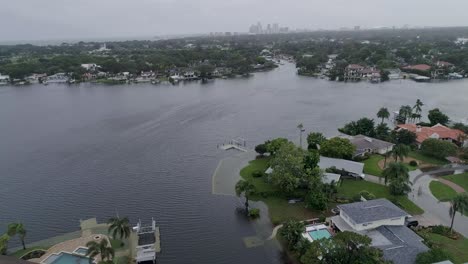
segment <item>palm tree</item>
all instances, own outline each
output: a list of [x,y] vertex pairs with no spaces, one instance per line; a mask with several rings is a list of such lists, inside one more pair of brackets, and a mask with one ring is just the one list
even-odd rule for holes
[[399,157],[401,161],[405,160],[403,159],[408,156],[411,150],[409,146],[402,144],[398,144],[394,146],[392,151],[392,155],[394,158],[396,163],[398,160]]
[[21,241],[24,250],[25,249],[26,249],[25,243],[25,239],[27,232],[23,224],[18,222],[19,223],[12,223],[8,225],[8,232],[7,232],[10,237],[17,235],[18,235]]
[[241,194],[244,194],[245,198],[245,208],[248,215],[249,209],[249,196],[253,194],[255,191],[255,186],[252,184],[248,182],[243,180],[239,180],[236,185],[235,188],[236,194],[239,198]]
[[109,227],[108,230],[108,234],[112,234],[112,236],[115,240],[117,237],[118,234],[120,238],[120,239],[127,238],[130,236],[130,230],[129,219],[126,217],[122,218],[118,217],[113,217],[108,220]]
[[403,117],[405,121],[405,123],[407,122],[408,118],[410,118],[412,114],[412,107],[408,105],[404,106],[401,106],[399,111],[399,115]]
[[468,212],[468,195],[465,191],[464,193],[459,193],[454,197],[449,200],[449,201],[451,205],[449,209],[449,214],[452,219],[451,220],[451,224],[450,229],[452,232],[455,216],[456,216],[456,212],[460,212],[462,215],[464,212]]
[[424,106],[424,105],[420,99],[417,99],[417,100],[414,106],[413,105],[413,109],[418,116],[418,117],[420,121],[422,109],[421,107]]
[[7,253],[8,245],[9,239],[10,241],[10,236],[6,233],[0,236],[0,255],[6,255]]
[[390,116],[390,114],[387,108],[382,107],[382,109],[381,107],[377,113],[377,117],[382,119],[381,123],[384,123],[384,119],[388,119]]
[[90,257],[91,260],[95,258],[97,255],[101,255],[101,260],[105,262],[106,260],[109,261],[113,259],[115,255],[115,253],[114,249],[110,246],[109,247],[109,242],[108,240],[104,238],[99,243],[95,241],[90,241],[85,245],[88,249],[86,255]]
[[409,178],[408,169],[403,163],[399,162],[391,162],[387,168],[385,168],[382,174],[384,177],[385,181],[384,181],[386,186],[388,181],[390,179],[407,179]]
[[300,135],[300,147],[302,150],[302,134],[305,130],[304,131],[304,127],[302,123],[298,124],[297,128],[299,129]]

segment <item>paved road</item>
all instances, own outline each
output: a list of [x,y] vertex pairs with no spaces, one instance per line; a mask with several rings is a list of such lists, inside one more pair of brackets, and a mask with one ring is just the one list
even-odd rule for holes
[[[446,226],[450,226],[451,220],[449,213],[450,204],[447,202],[439,202],[432,194],[429,188],[429,183],[434,180],[437,180],[437,177],[431,175],[457,170],[468,170],[468,166],[464,165],[465,166],[459,166],[452,168],[443,168],[427,172],[424,172],[417,170],[410,172],[410,180],[413,184],[412,187],[412,191],[408,194],[408,198],[411,200],[425,211],[423,215],[414,217],[421,221],[421,225],[436,225],[441,224]],[[467,217],[457,212],[454,222],[454,229],[466,237],[468,237],[468,217]],[[371,175],[366,175],[365,180],[379,184],[384,184],[384,180],[379,177]]]

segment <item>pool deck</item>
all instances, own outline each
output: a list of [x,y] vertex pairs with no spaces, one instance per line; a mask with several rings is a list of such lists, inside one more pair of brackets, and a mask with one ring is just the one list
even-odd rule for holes
[[[93,234],[88,236],[87,236],[62,242],[53,246],[47,250],[45,254],[42,257],[34,259],[30,259],[29,261],[39,263],[41,263],[50,256],[54,254],[58,254],[62,252],[73,253],[77,248],[82,247],[86,247],[86,243],[90,241],[94,241],[99,242],[103,239],[107,239],[108,241],[108,236],[101,234]],[[99,254],[96,258],[97,261],[101,260]],[[99,238],[98,239],[95,237],[99,236]]]

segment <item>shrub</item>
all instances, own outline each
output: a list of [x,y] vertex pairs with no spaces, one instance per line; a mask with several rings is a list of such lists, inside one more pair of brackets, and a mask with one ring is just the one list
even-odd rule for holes
[[255,147],[255,151],[259,154],[263,156],[267,151],[267,145],[265,144],[260,144]]
[[354,202],[358,202],[361,201],[361,195],[359,194],[357,194],[353,196],[352,199]]
[[264,172],[260,171],[254,171],[252,174],[253,177],[256,178],[260,178],[264,176],[265,174]]
[[430,249],[432,250],[418,254],[415,263],[418,264],[430,264],[447,260],[453,260],[449,254],[441,249]]
[[319,217],[319,222],[322,223],[326,221],[326,218],[322,213]]
[[363,197],[367,200],[370,200],[375,199],[375,195],[365,190],[362,191],[358,194]]
[[454,144],[450,142],[440,140],[431,138],[424,140],[422,144],[421,145],[421,151],[425,154],[429,156],[432,156],[436,158],[442,159],[448,156],[452,156],[456,154],[457,150],[457,146]]
[[451,233],[450,228],[446,227],[447,226],[438,225],[437,226],[433,226],[431,230],[431,232],[437,234],[445,236],[449,235]]
[[412,159],[409,163],[409,165],[414,167],[418,166],[418,165],[417,161],[413,160]]
[[250,209],[248,214],[251,219],[255,219],[260,217],[260,209],[256,208],[251,208],[253,209]]

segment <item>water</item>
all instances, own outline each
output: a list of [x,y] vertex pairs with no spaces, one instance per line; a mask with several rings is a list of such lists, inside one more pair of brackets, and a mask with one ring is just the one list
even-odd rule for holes
[[260,73],[248,79],[219,80],[203,85],[196,83],[174,86],[133,85],[111,86],[89,84],[10,87],[0,87],[0,232],[9,222],[21,220],[28,230],[27,241],[34,241],[79,229],[79,220],[96,216],[101,222],[118,213],[129,217],[133,224],[141,218],[147,224],[154,216],[161,228],[163,254],[160,259],[162,263],[272,263],[277,256],[274,251],[262,247],[251,249],[245,249],[242,238],[255,235],[255,229],[234,209],[239,202],[235,197],[211,195],[211,177],[219,159],[230,154],[216,149],[216,145],[239,136],[246,138],[250,146],[276,136],[287,137],[298,142],[297,124],[302,122],[307,130],[321,131],[329,135],[335,134],[338,126],[365,115],[373,117],[381,106],[396,110],[402,104],[413,104],[418,97],[426,104],[424,111],[437,106],[456,120],[468,118],[468,80],[431,84],[397,81],[380,84],[346,84],[295,76],[294,65],[288,64],[272,72]]
[[51,264],[88,264],[90,263],[90,259],[86,257],[78,256],[66,253],[61,253],[57,255],[53,255],[47,258],[44,262],[44,263]]

